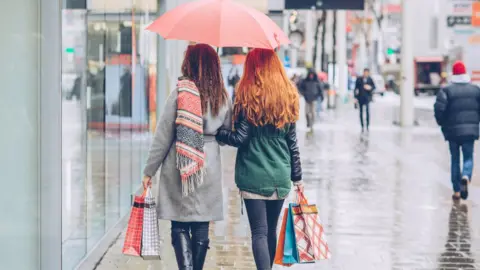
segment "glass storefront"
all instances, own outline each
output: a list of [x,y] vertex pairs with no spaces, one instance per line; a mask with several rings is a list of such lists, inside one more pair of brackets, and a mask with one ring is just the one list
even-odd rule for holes
[[94,253],[113,229],[124,220],[130,209],[132,195],[141,188],[141,173],[155,119],[156,103],[157,36],[142,29],[156,17],[157,0],[25,0],[21,1],[2,1],[0,5],[2,42],[0,76],[2,83],[0,90],[0,119],[3,127],[0,142],[0,178],[2,182],[0,232],[0,269],[35,270],[75,269]]
[[138,1],[134,7],[130,1],[91,0],[85,8],[75,8],[74,4],[68,5],[62,11],[62,140],[62,204],[63,208],[62,233],[62,269],[74,269],[99,242],[105,234],[125,216],[130,209],[132,195],[140,188],[142,163],[148,149],[151,125],[149,116],[156,111],[150,104],[154,102],[155,84],[156,39],[154,35],[143,30],[146,25],[155,18],[156,1]]
[[0,138],[0,180],[2,184],[0,211],[3,215],[0,219],[0,269],[19,269],[24,270],[37,269],[40,259],[38,250],[40,230],[39,218],[40,210],[38,206],[39,198],[39,156],[38,139],[40,135],[39,127],[40,75],[39,53],[40,49],[39,29],[40,19],[39,10],[40,0],[26,0],[24,1],[1,1],[0,6],[1,14],[0,33],[2,37],[0,56],[3,63],[0,67],[0,76],[2,84],[0,91],[0,118],[2,126],[2,132]]

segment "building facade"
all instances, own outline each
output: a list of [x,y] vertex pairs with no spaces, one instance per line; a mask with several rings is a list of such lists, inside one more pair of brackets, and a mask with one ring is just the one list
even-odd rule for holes
[[121,229],[130,209],[132,195],[140,188],[142,165],[148,149],[150,131],[153,127],[150,117],[157,109],[151,103],[164,101],[155,99],[156,89],[157,37],[142,30],[158,13],[158,1],[131,1],[83,0],[24,0],[20,1],[4,1],[0,4],[2,12],[2,58],[5,62],[2,66],[0,76],[2,82],[0,114],[4,129],[1,141],[0,168],[3,187],[1,210],[4,215],[0,221],[2,245],[0,249],[0,269],[37,270],[75,269],[91,262]]

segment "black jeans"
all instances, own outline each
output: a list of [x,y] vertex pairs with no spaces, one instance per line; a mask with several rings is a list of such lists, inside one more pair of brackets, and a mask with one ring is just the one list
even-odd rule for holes
[[256,200],[244,199],[247,211],[252,237],[252,248],[255,261],[258,270],[269,270],[272,268],[277,244],[277,225],[284,201],[285,200]]
[[364,128],[364,118],[363,113],[365,107],[366,115],[366,125],[367,129],[369,128],[370,120],[369,103],[370,102],[366,102],[364,103],[359,103],[359,108],[360,121],[362,129]]
[[172,228],[172,233],[176,229],[182,229],[186,231],[191,233],[191,236],[192,242],[204,241],[209,240],[209,222],[181,222],[173,221],[171,222]]

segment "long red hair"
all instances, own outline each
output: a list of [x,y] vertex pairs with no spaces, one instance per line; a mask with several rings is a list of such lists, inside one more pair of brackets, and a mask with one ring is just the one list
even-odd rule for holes
[[237,87],[235,94],[234,119],[237,119],[240,113],[245,113],[247,120],[256,126],[273,125],[278,128],[282,128],[287,124],[296,122],[299,117],[299,96],[297,90],[288,77],[279,58],[273,50],[263,49],[254,49],[247,54],[244,66],[244,73]]

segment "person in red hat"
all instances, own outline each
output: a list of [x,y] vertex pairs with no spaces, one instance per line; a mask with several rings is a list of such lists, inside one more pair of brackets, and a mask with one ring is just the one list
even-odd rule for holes
[[[445,140],[449,142],[449,146],[451,155],[451,179],[454,193],[452,197],[455,201],[468,198],[468,186],[471,181],[473,166],[474,141],[479,140],[480,106],[480,87],[470,83],[470,79],[463,62],[457,61],[453,66],[450,84],[445,87],[438,92],[434,110],[436,120],[442,130]],[[463,167],[460,162],[463,153]]]

